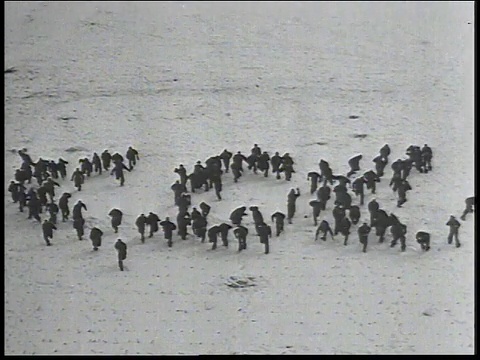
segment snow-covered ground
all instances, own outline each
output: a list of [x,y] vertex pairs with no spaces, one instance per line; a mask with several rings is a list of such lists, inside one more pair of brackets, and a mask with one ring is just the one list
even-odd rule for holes
[[[473,2],[326,3],[322,2],[211,3],[173,2],[7,2],[5,6],[5,67],[17,70],[5,75],[5,190],[22,160],[14,151],[26,147],[35,162],[39,157],[69,160],[69,175],[81,158],[106,149],[124,154],[130,144],[139,150],[141,160],[122,187],[107,173],[90,177],[80,193],[70,181],[62,181],[57,193],[72,192],[71,206],[80,198],[86,205],[87,237],[91,226],[99,226],[105,233],[100,251],[93,252],[90,240],[78,241],[71,223],[60,223],[50,248],[45,246],[40,224],[21,213],[5,192],[5,354],[368,354],[472,354],[474,350],[474,215],[469,215],[460,228],[461,248],[447,244],[449,214],[461,215],[466,197],[474,195],[473,108]],[[270,254],[266,255],[256,236],[248,236],[248,249],[240,253],[230,232],[231,247],[210,251],[210,245],[190,237],[184,242],[175,235],[173,247],[168,248],[161,232],[142,245],[133,222],[140,213],[156,212],[161,218],[177,216],[170,185],[178,178],[172,170],[182,162],[190,172],[195,162],[220,153],[224,149],[248,153],[255,142],[272,154],[289,152],[294,159],[296,172],[291,183],[248,173],[235,184],[230,173],[224,176],[223,201],[216,201],[213,191],[193,194],[194,206],[204,200],[212,206],[209,225],[226,221],[234,207],[257,205],[267,219],[276,210],[286,212],[287,193],[293,186],[301,189],[294,221],[280,237],[272,237]],[[362,152],[361,171],[374,167],[371,161],[385,142],[392,148],[391,161],[404,156],[408,145],[428,143],[434,151],[433,172],[421,175],[413,169],[409,180],[413,188],[403,209],[396,208],[396,196],[387,185],[392,174],[389,164],[375,196],[383,209],[394,213],[408,226],[407,251],[389,247],[390,233],[382,245],[372,232],[367,253],[362,253],[354,225],[348,247],[341,239],[315,242],[306,174],[317,170],[320,157],[328,161],[336,174],[346,174],[350,156]],[[119,236],[129,245],[125,271],[120,273],[113,244]],[[256,286],[237,290],[224,284],[231,275],[255,277]],[[114,234],[107,213],[114,206],[126,213],[119,234]],[[432,233],[432,251],[423,253],[413,237],[421,229]],[[332,199],[321,216],[332,222]],[[245,222],[253,233],[251,214]],[[368,217],[366,205],[361,207],[363,219]]]

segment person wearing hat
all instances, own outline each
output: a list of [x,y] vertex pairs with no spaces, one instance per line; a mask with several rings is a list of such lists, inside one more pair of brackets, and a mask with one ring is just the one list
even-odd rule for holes
[[458,238],[458,230],[461,225],[456,218],[452,215],[451,214],[449,221],[445,224],[450,227],[450,231],[448,237],[448,244],[452,244],[453,237],[455,237],[455,243],[457,248],[461,246],[461,245]]

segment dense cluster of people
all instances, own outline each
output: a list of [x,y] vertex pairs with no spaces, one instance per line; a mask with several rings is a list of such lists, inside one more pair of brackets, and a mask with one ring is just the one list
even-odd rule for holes
[[[235,184],[240,180],[246,169],[257,175],[261,171],[264,177],[269,177],[269,170],[278,181],[284,172],[286,181],[291,181],[295,163],[288,152],[281,156],[277,151],[271,158],[267,151],[263,151],[255,144],[247,157],[240,150],[234,154],[226,149],[218,155],[209,157],[204,163],[198,160],[190,174],[181,163],[174,171],[180,178],[170,187],[174,194],[174,203],[178,210],[175,223],[167,216],[163,221],[156,213],[142,214],[134,222],[144,244],[145,234],[148,226],[150,239],[162,228],[168,247],[172,247],[174,230],[182,240],[186,240],[190,227],[193,235],[203,243],[208,238],[212,250],[216,250],[219,237],[226,248],[229,244],[228,236],[230,229],[238,242],[238,252],[246,250],[249,229],[242,224],[242,219],[248,215],[246,206],[234,209],[229,216],[230,223],[224,222],[209,226],[210,205],[202,201],[197,207],[192,205],[192,195],[199,192],[214,189],[218,201],[222,200],[222,177],[231,171]],[[322,158],[319,163],[319,172],[311,171],[306,175],[310,185],[310,194],[317,197],[309,201],[312,211],[313,224],[317,227],[315,238],[325,241],[328,233],[333,240],[338,233],[344,237],[343,244],[347,246],[352,227],[358,225],[357,232],[359,241],[363,246],[361,251],[366,252],[370,232],[374,229],[380,243],[384,242],[388,228],[392,236],[391,248],[400,242],[401,251],[405,251],[407,227],[394,213],[387,214],[374,197],[367,205],[370,221],[361,221],[361,208],[365,203],[365,191],[370,190],[371,194],[376,194],[376,185],[385,175],[385,168],[389,162],[390,148],[386,143],[373,160],[375,171],[369,170],[358,176],[363,155],[358,153],[348,160],[349,170],[346,175],[335,175],[328,162]],[[43,220],[42,227],[44,240],[49,247],[54,233],[57,228],[57,214],[61,212],[63,222],[68,221],[70,213],[68,201],[73,196],[66,191],[61,195],[57,205],[55,199],[55,188],[61,186],[57,179],[65,180],[67,176],[67,161],[61,158],[57,161],[40,158],[35,164],[25,149],[18,151],[23,163],[15,172],[15,181],[11,181],[9,188],[13,202],[19,204],[19,211],[23,212],[24,207],[28,207],[28,219],[34,218],[41,223],[40,213],[48,212],[50,218]],[[82,158],[70,179],[80,192],[87,178],[105,171],[115,175],[121,186],[125,183],[124,170],[131,172],[139,159],[138,151],[130,146],[125,155],[129,165],[125,165],[123,156],[118,153],[111,155],[107,149],[100,156],[94,152],[92,159]],[[391,165],[393,174],[388,185],[398,196],[396,206],[401,208],[407,201],[407,192],[412,189],[408,179],[413,167],[420,173],[432,172],[432,149],[425,144],[422,148],[412,145],[405,150],[408,158],[395,160]],[[295,216],[297,199],[301,196],[299,188],[293,188],[288,192],[286,215],[278,210],[268,218],[275,224],[275,236],[279,236],[284,232],[285,220],[290,224]],[[272,230],[258,207],[253,205],[248,208],[252,216],[255,232],[264,248],[265,255],[269,253]],[[88,207],[79,199],[72,209],[73,226],[79,240],[83,240],[85,223],[82,213]],[[447,241],[450,245],[455,237],[455,246],[460,247],[458,236],[459,221],[452,215],[446,225],[450,228]],[[114,233],[118,233],[124,215],[120,209],[114,208],[108,213]],[[103,231],[94,226],[89,230],[94,252],[101,246]],[[424,252],[430,250],[430,233],[418,230],[415,237]],[[123,271],[123,262],[126,258],[127,245],[119,238],[114,246],[118,253],[119,268]],[[326,211],[328,202],[334,196],[332,214],[334,221],[333,230],[325,217],[319,224],[320,214]],[[465,220],[467,215],[474,211],[475,197],[470,197],[465,200],[466,207],[460,219]],[[32,177],[36,179],[38,187],[32,184]],[[353,205],[354,198],[360,202]],[[27,191],[26,184],[31,184]]]

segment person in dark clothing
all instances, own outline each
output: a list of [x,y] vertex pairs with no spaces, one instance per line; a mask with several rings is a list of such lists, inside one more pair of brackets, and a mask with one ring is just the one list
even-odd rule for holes
[[76,204],[74,206],[72,212],[73,221],[74,220],[78,218],[83,218],[82,213],[82,209],[85,209],[87,212],[87,208],[85,204],[80,200],[78,200]]
[[93,165],[89,160],[88,158],[84,158],[79,160],[80,165],[80,169],[84,175],[85,174],[87,177],[91,177],[90,176],[93,171]]
[[180,164],[179,167],[174,169],[174,172],[177,173],[180,177],[180,184],[184,185],[182,186],[186,186],[186,185],[188,178],[186,170],[183,165],[184,164]]
[[130,145],[126,153],[126,157],[128,161],[129,165],[128,166],[131,171],[136,164],[136,161],[139,160],[139,156],[138,151],[131,146]]
[[337,198],[335,202],[335,205],[340,205],[345,209],[350,209],[352,203],[352,199],[350,194],[346,191],[342,192],[338,192],[337,194]]
[[50,239],[54,238],[53,237],[53,230],[57,230],[56,226],[52,223],[46,219],[45,219],[42,225],[43,237],[45,241],[47,246],[51,246]]
[[229,172],[230,162],[231,159],[233,154],[226,149],[224,149],[222,153],[219,156],[221,159],[225,168],[225,173],[227,173]]
[[174,204],[177,205],[178,205],[181,194],[187,192],[186,186],[181,184],[179,180],[177,180],[171,187],[174,193]]
[[296,201],[300,194],[299,188],[297,188],[295,193],[295,189],[291,189],[287,197],[287,219],[289,224],[293,223],[292,222],[292,219],[295,214],[296,210]]
[[81,217],[77,218],[74,218],[73,225],[74,229],[75,229],[79,240],[83,240],[84,230],[85,220]]
[[271,215],[271,220],[275,222],[276,230],[276,236],[278,237],[284,230],[284,221],[286,217],[284,213],[278,212],[278,211]]
[[337,235],[340,231],[340,225],[343,218],[346,217],[346,213],[344,208],[342,206],[338,205],[333,208],[332,213],[333,216],[335,221],[334,226],[334,235]]
[[183,193],[178,200],[177,207],[178,205],[179,212],[187,212],[191,203],[191,196],[187,194]]
[[377,209],[379,210],[376,210],[373,216],[373,220],[371,222],[371,227],[375,227],[376,231],[376,235],[379,236],[379,243],[383,243],[387,227],[391,225],[391,219],[385,211],[381,209]]
[[54,204],[56,203],[52,201],[51,203],[47,204],[47,210],[49,211],[50,217],[49,221],[55,225],[56,225],[57,221],[57,215],[59,212],[59,208],[57,204]]
[[247,243],[246,241],[248,233],[248,229],[246,227],[239,225],[238,226],[238,227],[233,230],[234,236],[238,239],[239,243],[238,253],[239,252],[247,249]]
[[192,214],[192,230],[195,235],[200,238],[202,243],[205,241],[206,234],[207,228],[207,220],[202,216],[197,217],[193,218],[193,211]]
[[59,200],[59,208],[61,212],[62,216],[62,222],[64,222],[67,220],[70,213],[70,211],[68,205],[68,199],[71,198],[71,194],[66,192],[64,193],[63,193]]
[[322,204],[320,201],[316,200],[311,200],[309,203],[309,204],[312,208],[312,209],[314,224],[315,226],[319,225],[317,223],[317,219],[319,216],[322,208]]
[[60,186],[60,184],[56,182],[51,178],[49,177],[43,185],[45,188],[50,198],[50,201],[54,201],[53,200],[55,196],[55,186],[61,187]]
[[47,167],[48,172],[50,173],[53,179],[58,179],[59,177],[58,172],[57,165],[54,160],[50,160]]
[[453,237],[455,237],[455,241],[456,245],[457,248],[461,246],[458,236],[458,230],[461,225],[456,218],[452,215],[451,215],[449,220],[446,224],[450,229],[448,237],[448,244],[452,244]]
[[146,223],[149,227],[149,238],[152,238],[154,233],[156,233],[159,229],[158,223],[161,221],[157,214],[153,213],[154,212],[149,212],[149,214],[146,218]]
[[362,251],[365,253],[366,253],[366,251],[368,243],[368,234],[370,233],[371,229],[365,221],[362,226],[359,227],[357,231],[358,231],[359,240],[363,247]]
[[403,161],[402,159],[398,159],[392,163],[391,168],[394,173],[395,174],[399,174],[397,175],[401,176],[401,172],[403,168]]
[[424,146],[421,150],[422,159],[424,164],[425,169],[424,167],[425,172],[431,171],[432,169],[431,161],[433,156],[433,153],[431,148],[426,144],[424,144]]
[[388,162],[388,156],[390,155],[391,151],[391,150],[388,144],[385,144],[380,150],[380,156],[384,159],[387,164]]
[[238,163],[233,162],[231,166],[231,169],[234,177],[234,181],[235,183],[239,181],[238,180],[242,175],[243,171],[242,167],[237,164]]
[[324,180],[324,185],[328,184],[326,183],[329,182],[330,182],[331,185],[333,185],[333,173],[331,168],[330,167],[328,162],[322,159],[321,159],[319,163],[320,173],[322,176]]
[[202,216],[206,219],[207,219],[208,215],[210,212],[211,207],[207,204],[205,202],[201,202],[199,205],[199,207],[201,211]]
[[265,151],[260,155],[259,156],[257,161],[257,165],[259,170],[264,172],[264,177],[268,177],[268,173],[270,166],[270,157],[266,151]]
[[143,213],[139,216],[138,216],[135,222],[136,227],[141,236],[141,242],[144,243],[145,241],[145,235],[144,237],[145,231],[145,227],[147,223],[147,219],[145,215]]
[[111,175],[113,175],[115,172],[116,180],[120,179],[120,186],[123,186],[125,181],[123,170],[125,169],[126,170],[129,172],[131,172],[131,170],[122,163],[124,162],[118,161],[114,163],[114,166],[110,174]]
[[252,170],[253,169],[254,174],[257,174],[257,165],[258,157],[257,155],[252,153],[247,158],[248,170]]
[[231,213],[229,218],[231,221],[233,225],[240,225],[242,220],[244,216],[247,216],[246,209],[245,205],[236,209]]
[[403,180],[406,180],[409,175],[412,168],[412,161],[411,159],[407,159],[402,161],[401,171],[402,175],[401,176]]
[[364,188],[365,180],[362,175],[361,177],[356,178],[352,183],[352,189],[356,196],[360,196],[360,205],[364,205]]
[[43,213],[42,212],[43,207],[47,207],[46,206],[48,202],[47,195],[47,190],[44,185],[41,185],[37,190],[37,194],[40,204],[39,213]]
[[14,177],[16,181],[23,185],[27,180],[30,185],[31,181],[31,170],[29,166],[30,172],[29,174],[26,170],[18,169],[15,171],[15,175]]
[[63,180],[67,177],[66,164],[70,163],[61,158],[59,158],[57,164],[56,163],[56,168],[62,179]]
[[290,181],[291,181],[291,177],[294,172],[295,174],[295,171],[293,167],[294,163],[293,159],[290,157],[289,153],[285,153],[282,157],[283,161],[281,171],[282,169],[285,173],[285,180]]
[[264,244],[265,250],[265,254],[269,254],[269,238],[271,238],[272,234],[271,227],[268,225],[264,223],[260,223],[257,228],[258,234],[260,238],[260,243]]
[[317,172],[312,171],[307,174],[307,180],[309,180],[311,181],[310,186],[310,193],[312,194],[316,192],[317,191],[318,183],[322,181],[322,176]]
[[127,255],[127,245],[120,239],[118,239],[114,246],[117,251],[118,257],[118,264],[121,271],[124,271],[123,262],[126,259]]
[[94,168],[94,172],[99,174],[100,176],[102,173],[102,165],[101,160],[97,153],[95,152],[94,151],[93,157],[91,162],[92,162]]
[[118,228],[121,224],[123,215],[123,212],[120,210],[116,208],[115,208],[111,210],[110,211],[108,214],[111,218],[111,225],[114,230],[115,233],[118,233]]
[[192,221],[195,221],[196,218],[203,217],[202,214],[198,211],[196,207],[193,207],[191,214]]
[[406,153],[415,166],[416,170],[422,173],[424,172],[423,167],[423,162],[422,153],[420,147],[415,145],[410,145],[407,149]]
[[84,174],[79,170],[81,169],[77,168],[76,169],[73,173],[71,179],[71,181],[74,181],[74,186],[79,190],[77,191],[81,191],[82,184],[84,183]]
[[220,175],[218,178],[217,176],[213,182],[212,180],[215,192],[216,195],[218,200],[222,200],[221,194],[222,188],[222,183]]
[[359,206],[354,205],[350,207],[349,212],[349,216],[352,224],[356,225],[359,221],[361,216]]
[[326,205],[331,196],[330,197],[331,191],[331,189],[325,182],[324,185],[318,189],[317,194],[317,199],[321,202],[322,206],[321,205],[321,210],[325,210],[326,209]]
[[12,199],[13,203],[17,203],[18,202],[19,186],[21,184],[14,182],[16,181],[11,181],[9,186],[8,189],[8,190],[11,194]]
[[22,184],[20,188],[19,186],[18,196],[19,210],[21,212],[23,212],[23,208],[27,206],[27,198],[26,189]]
[[347,245],[348,239],[350,232],[351,223],[347,216],[346,218],[345,216],[342,220],[341,219],[339,231],[344,237],[345,235],[344,243],[345,247]]
[[260,156],[262,153],[261,148],[257,145],[259,144],[254,144],[254,146],[251,150],[251,154],[253,154],[257,156]]
[[223,246],[228,247],[228,234],[229,230],[233,228],[232,226],[227,223],[223,223],[219,225],[218,224],[219,233],[221,236]]
[[378,177],[382,177],[384,174],[384,170],[388,162],[382,155],[378,155],[372,160],[375,164],[375,170]]
[[103,233],[101,230],[96,227],[95,227],[91,229],[90,234],[90,239],[92,242],[93,249],[94,251],[98,251],[98,249],[101,245]]
[[35,177],[39,186],[41,186],[43,182],[45,175],[44,177],[46,170],[46,166],[44,161],[41,157],[34,166],[33,177]]
[[395,192],[396,192],[399,186],[402,182],[403,180],[401,176],[400,172],[394,172],[390,181],[389,186],[392,187],[392,191]]
[[375,194],[376,188],[376,182],[380,182],[380,178],[376,175],[376,173],[371,170],[370,170],[365,173],[364,173],[363,177],[365,180],[367,189],[371,189],[371,193],[374,194]]
[[219,226],[215,225],[208,229],[207,234],[210,243],[212,243],[212,250],[215,250],[217,246],[217,242],[219,230]]
[[114,154],[113,154],[111,159],[114,164],[118,162],[124,163],[124,159],[122,155],[121,155],[117,152]]
[[348,160],[348,165],[350,166],[350,170],[347,174],[346,176],[349,177],[354,174],[358,171],[360,170],[359,163],[363,156],[361,155],[363,154],[359,154],[353,157]]
[[172,247],[172,241],[173,231],[177,228],[175,224],[169,220],[169,217],[166,217],[165,220],[160,222],[160,227],[161,225],[164,232],[165,239],[168,241],[168,247]]
[[398,196],[397,207],[400,207],[407,201],[406,194],[408,190],[412,190],[411,186],[410,185],[407,180],[403,180],[398,187],[397,192],[398,192]]
[[422,250],[426,251],[430,250],[430,234],[426,232],[422,231],[418,231],[416,235],[416,239],[417,241],[420,245]]
[[467,213],[473,213],[474,211],[473,207],[475,206],[475,196],[473,196],[465,199],[465,205],[466,205],[465,209],[462,214],[461,219],[461,220],[465,221]]
[[315,241],[318,240],[318,237],[321,231],[324,234],[321,236],[321,240],[326,241],[326,234],[329,233],[334,241],[334,234],[327,220],[322,220],[316,231],[315,237]]
[[380,210],[379,209],[379,205],[376,199],[372,199],[368,204],[368,210],[370,214],[370,225],[374,224],[373,223],[373,221],[376,211]]
[[283,158],[279,155],[279,152],[276,152],[274,156],[271,157],[270,162],[272,166],[272,174],[276,174],[276,178],[277,180],[281,178],[280,173],[280,169],[283,162]]
[[[248,163],[247,158],[239,151],[234,155],[232,159],[232,165],[234,164],[236,165],[235,168],[242,172],[243,172],[243,165],[242,167],[243,161],[244,161]],[[232,169],[233,171],[233,166]]]
[[28,196],[28,200],[27,204],[29,211],[28,219],[34,218],[39,222],[41,222],[41,219],[39,215],[41,211],[41,204],[39,199],[34,191],[32,191]]
[[393,237],[393,239],[390,246],[391,247],[393,248],[396,244],[398,240],[400,240],[401,246],[401,250],[403,253],[406,249],[406,240],[407,226],[403,224],[399,223],[396,223],[392,225],[390,230]]
[[191,218],[189,213],[187,212],[182,212],[184,213],[179,213],[177,216],[177,224],[178,234],[181,238],[182,240],[186,240],[186,237],[188,233],[187,228],[191,223]]
[[[264,223],[264,219],[262,214],[258,208],[257,206],[252,206],[248,208],[252,212],[252,216],[256,229],[260,224]],[[258,230],[257,233],[258,235]]]
[[101,159],[102,161],[104,170],[107,171],[109,170],[111,161],[112,161],[112,156],[107,149],[103,151],[101,155]]
[[34,164],[29,154],[28,154],[26,149],[21,149],[17,151],[19,152],[18,153],[22,159],[23,163],[24,163],[29,166]]

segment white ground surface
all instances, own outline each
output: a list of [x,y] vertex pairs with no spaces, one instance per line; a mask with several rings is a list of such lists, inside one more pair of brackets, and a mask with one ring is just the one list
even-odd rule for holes
[[[474,218],[470,214],[460,229],[461,249],[447,244],[449,214],[461,215],[466,197],[474,194],[473,111],[473,23],[473,3],[160,3],[89,3],[7,2],[5,9],[5,68],[14,67],[18,72],[5,74],[5,189],[22,159],[10,150],[26,147],[33,158],[68,159],[70,175],[79,158],[108,149],[124,154],[129,144],[139,149],[141,160],[133,172],[127,174],[124,188],[106,173],[89,178],[80,194],[70,181],[63,181],[57,193],[72,192],[71,206],[80,198],[87,206],[87,235],[91,226],[98,226],[106,232],[100,252],[93,252],[90,241],[78,242],[71,223],[60,223],[51,247],[45,247],[39,224],[26,218],[5,192],[5,354],[205,354],[226,353],[269,354],[473,354],[474,344]],[[205,201],[213,206],[209,225],[228,220],[229,212],[240,205],[258,205],[266,218],[276,210],[286,211],[286,195],[291,187],[300,187],[296,218],[283,235],[271,240],[271,254],[265,255],[257,237],[248,236],[248,250],[239,254],[231,233],[232,247],[214,250],[191,237],[185,242],[176,237],[170,249],[161,233],[141,244],[133,222],[141,212],[155,211],[162,218],[177,215],[170,186],[177,178],[172,169],[182,162],[191,171],[194,163],[227,149],[247,153],[255,142],[268,152],[290,152],[297,164],[292,183],[248,174],[235,185],[230,173],[224,176],[223,201],[217,202],[213,192],[192,195],[194,204]],[[408,227],[407,252],[389,248],[390,233],[382,245],[372,233],[367,254],[362,253],[354,226],[349,245],[344,247],[341,239],[313,242],[315,228],[310,216],[307,172],[318,169],[319,158],[329,161],[335,173],[347,173],[347,161],[353,154],[363,153],[362,171],[373,167],[371,160],[385,142],[392,147],[391,161],[404,156],[407,145],[428,143],[434,150],[434,172],[424,175],[413,170],[409,180],[413,188],[403,209],[396,209],[396,197],[388,187],[390,165],[375,195],[383,209],[394,212]],[[119,272],[113,245],[117,238],[109,224],[108,211],[116,206],[126,213],[119,235],[128,245],[127,271]],[[256,286],[237,290],[223,285],[229,275],[252,275],[258,280]],[[413,236],[422,229],[432,233],[432,251],[422,254]],[[321,216],[332,222],[332,200]],[[82,150],[75,153],[64,151],[72,146]],[[246,222],[253,233],[251,215]],[[368,134],[363,140],[354,134]]]

